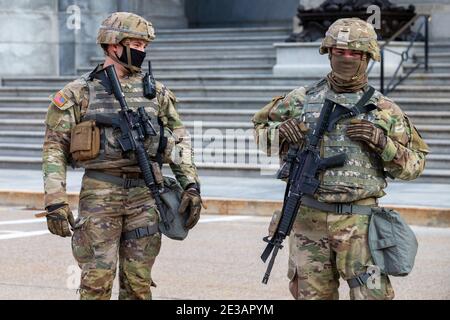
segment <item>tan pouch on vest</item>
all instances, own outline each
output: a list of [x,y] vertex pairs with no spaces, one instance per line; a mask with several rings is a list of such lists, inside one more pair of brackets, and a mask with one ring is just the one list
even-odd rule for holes
[[71,136],[70,152],[72,157],[75,161],[84,161],[93,159],[97,157],[99,153],[100,149],[100,131],[98,127],[96,127],[94,119],[88,121],[82,122],[77,125],[72,129]]

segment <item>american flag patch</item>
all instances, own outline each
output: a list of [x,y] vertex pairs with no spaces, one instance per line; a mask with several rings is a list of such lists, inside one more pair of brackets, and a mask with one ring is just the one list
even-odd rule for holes
[[63,91],[58,91],[60,92],[56,93],[52,100],[55,105],[60,108],[63,107],[68,100],[66,96],[61,92]]

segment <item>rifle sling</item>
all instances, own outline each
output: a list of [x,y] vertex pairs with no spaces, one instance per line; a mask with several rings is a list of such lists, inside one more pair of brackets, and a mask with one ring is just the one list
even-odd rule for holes
[[340,107],[339,109],[345,111],[339,112],[334,111],[330,118],[327,130],[329,132],[331,132],[335,124],[342,119],[347,118],[351,118],[356,116],[360,114],[364,114],[376,109],[376,105],[372,103],[366,104],[372,97],[375,91],[373,87],[369,86],[367,91],[363,95],[359,101],[350,109],[343,106],[339,104],[335,103],[336,107]]

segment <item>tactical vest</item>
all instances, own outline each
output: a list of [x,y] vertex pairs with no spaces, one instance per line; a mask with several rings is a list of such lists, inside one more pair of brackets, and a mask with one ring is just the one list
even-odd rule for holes
[[[321,157],[330,157],[342,153],[347,154],[347,159],[343,167],[329,169],[322,173],[320,179],[321,183],[318,190],[317,195],[319,201],[328,202],[350,202],[371,197],[380,197],[384,195],[383,189],[387,186],[382,161],[380,157],[361,142],[352,141],[347,137],[346,132],[347,127],[351,119],[346,119],[338,122],[332,131],[325,134],[321,144]],[[346,107],[352,107],[359,101],[362,96],[362,92],[338,94],[329,89],[326,80],[321,82],[307,91],[301,115],[301,120],[305,122],[309,130],[313,129],[322,109],[326,97],[327,98]],[[363,119],[374,122],[376,109],[368,113],[357,116],[358,119]],[[369,102],[376,105],[381,93],[376,92]]]
[[[76,166],[88,169],[119,169],[129,172],[140,172],[133,151],[123,155],[117,139],[120,135],[120,130],[111,127],[99,125],[100,129],[100,153],[96,159],[76,163]],[[144,143],[150,158],[156,159],[160,141],[160,132],[161,128],[158,119],[158,114],[159,106],[157,98],[150,100],[144,97],[143,90],[142,75],[135,75],[121,80],[121,85],[129,108],[136,111],[138,107],[144,106],[156,131],[156,136],[147,137]],[[81,117],[81,121],[94,120],[97,114],[116,116],[121,109],[119,104],[112,94],[108,94],[98,79],[86,80],[89,88],[89,104],[86,111]]]

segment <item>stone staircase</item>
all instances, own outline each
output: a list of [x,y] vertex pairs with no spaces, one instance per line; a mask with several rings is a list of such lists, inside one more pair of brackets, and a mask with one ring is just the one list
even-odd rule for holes
[[[190,29],[180,30],[163,30],[158,33],[158,38],[151,46],[147,56],[152,60],[155,77],[174,91],[180,101],[178,108],[184,122],[193,136],[196,161],[202,175],[239,176],[256,176],[271,177],[278,166],[276,159],[269,159],[257,151],[253,141],[251,117],[274,96],[286,93],[296,87],[318,80],[318,78],[278,77],[272,75],[272,69],[276,59],[273,42],[282,42],[289,34],[289,28],[270,28]],[[400,86],[391,95],[418,127],[431,149],[425,173],[418,181],[450,183],[450,62],[450,43],[432,43],[430,51],[430,71],[419,70]],[[75,78],[68,76],[55,77],[8,77],[1,79],[0,90],[0,168],[41,168],[41,151],[44,132],[43,122],[49,101],[48,96]],[[94,65],[102,61],[102,57],[91,57],[91,65],[79,67],[79,74],[92,70]],[[378,85],[378,79],[372,79],[374,85]]]

